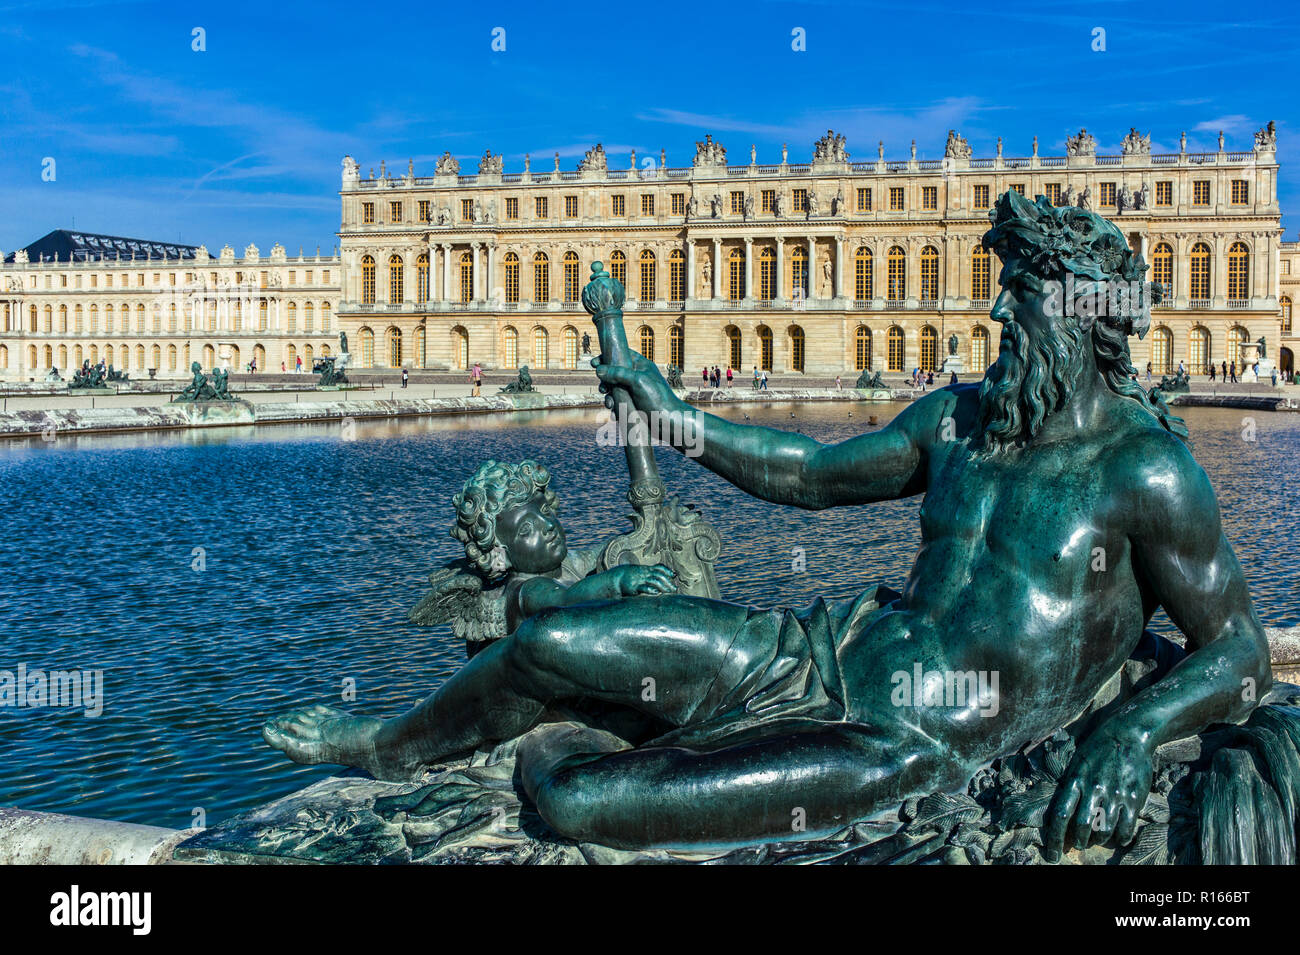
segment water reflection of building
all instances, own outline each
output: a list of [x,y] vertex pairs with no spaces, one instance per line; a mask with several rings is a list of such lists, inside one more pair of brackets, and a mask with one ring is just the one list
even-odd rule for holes
[[151,368],[164,377],[186,374],[190,361],[242,371],[255,359],[260,370],[294,368],[299,356],[308,370],[314,357],[337,348],[340,270],[337,257],[316,255],[289,257],[279,244],[264,258],[252,244],[239,259],[228,245],[214,258],[205,248],[59,230],[6,257],[0,284],[0,375],[20,379],[43,375],[52,366],[67,374],[85,361],[103,361],[142,379]]
[[[466,176],[448,153],[428,177],[372,171],[366,179],[352,158],[344,159],[340,256],[288,258],[278,245],[264,259],[252,245],[243,256],[139,250],[135,260],[103,260],[88,243],[71,260],[5,264],[0,374],[29,377],[54,363],[63,369],[94,353],[130,354],[130,369],[184,367],[189,359],[229,351],[237,368],[256,355],[262,369],[327,353],[339,328],[352,339],[353,367],[464,368],[474,360],[488,367],[577,368],[588,320],[578,300],[592,261],[602,260],[627,287],[626,323],[631,344],[661,364],[761,366],[775,372],[841,374],[867,367],[896,372],[941,365],[953,334],[968,368],[981,371],[996,355],[998,330],[987,314],[996,288],[996,260],[978,244],[997,194],[1011,187],[1061,203],[1082,201],[1116,222],[1168,293],[1145,340],[1132,342],[1134,362],[1158,372],[1238,359],[1241,343],[1264,337],[1282,368],[1292,367],[1295,344],[1288,311],[1300,290],[1300,243],[1281,243],[1275,134],[1271,126],[1258,132],[1251,151],[1151,153],[1149,138],[1130,131],[1117,154],[1100,156],[1086,131],[1068,139],[1066,156],[1011,156],[975,157],[963,138],[950,132],[943,159],[887,159],[850,160],[844,139],[829,133],[814,145],[811,163],[759,164],[753,150],[738,163],[712,138],[697,144],[692,165],[672,168],[663,154],[615,163],[597,146],[573,169],[550,168],[505,172],[501,157],[487,153]],[[173,283],[208,290],[255,283],[255,314],[201,302],[172,311],[164,296]]]
[[576,367],[586,318],[578,298],[592,260],[603,260],[628,289],[626,321],[631,344],[662,364],[758,366],[781,372],[840,373],[870,366],[896,372],[941,365],[952,333],[969,368],[981,369],[996,356],[998,331],[987,315],[996,286],[996,262],[980,245],[991,203],[1006,188],[1088,206],[1112,218],[1152,265],[1151,278],[1165,286],[1169,300],[1155,309],[1152,333],[1132,346],[1135,364],[1161,370],[1237,359],[1241,341],[1279,337],[1280,220],[1275,137],[1271,126],[1258,132],[1251,151],[1152,154],[1148,138],[1130,131],[1117,155],[1100,155],[1086,131],[1069,139],[1065,156],[1039,156],[974,158],[962,137],[950,133],[943,160],[885,160],[849,161],[842,136],[823,136],[810,163],[760,164],[753,150],[739,163],[712,139],[698,144],[692,166],[672,168],[664,156],[626,159],[615,169],[598,146],[574,170],[554,168],[504,172],[500,156],[484,155],[475,174],[462,175],[457,161],[446,154],[430,178],[380,172],[363,179],[355,161],[344,159],[340,240],[345,279],[339,319],[359,344],[360,365],[412,362],[445,369],[480,360],[489,366]]

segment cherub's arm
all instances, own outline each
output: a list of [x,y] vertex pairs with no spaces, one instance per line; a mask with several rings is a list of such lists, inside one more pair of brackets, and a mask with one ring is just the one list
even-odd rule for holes
[[601,573],[590,575],[569,585],[551,578],[537,577],[526,580],[518,588],[515,600],[523,619],[548,609],[628,596],[662,594],[674,592],[673,572],[665,566],[620,565]]

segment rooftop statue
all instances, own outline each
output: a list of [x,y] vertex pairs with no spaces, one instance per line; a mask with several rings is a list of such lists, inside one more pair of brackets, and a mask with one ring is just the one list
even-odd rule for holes
[[[627,349],[622,329],[623,289],[596,263],[582,299],[600,331],[602,388],[622,419],[690,422],[660,437],[740,489],[772,504],[810,509],[861,508],[844,517],[869,522],[871,504],[920,495],[921,548],[900,592],[873,586],[853,600],[765,610],[683,593],[682,575],[671,559],[678,591],[556,606],[523,618],[510,636],[486,648],[407,714],[385,720],[315,705],[266,723],[264,737],[296,761],[360,767],[379,779],[410,781],[425,768],[498,741],[517,740],[515,781],[547,826],[564,839],[623,849],[709,847],[813,839],[902,806],[908,828],[945,825],[963,839],[948,845],[964,858],[1010,852],[1056,859],[1063,847],[1130,844],[1143,821],[1169,814],[1189,766],[1174,774],[1160,747],[1232,723],[1227,739],[1256,740],[1253,750],[1201,748],[1213,785],[1200,786],[1198,859],[1295,860],[1295,799],[1300,718],[1293,706],[1259,705],[1272,685],[1267,645],[1238,564],[1220,526],[1214,490],[1187,448],[1184,425],[1134,380],[1127,339],[1150,326],[1145,264],[1114,225],[1093,213],[1026,199],[1013,190],[999,198],[983,241],[1004,263],[991,317],[1002,326],[1000,355],[981,383],[936,388],[880,429],[834,444],[704,414],[676,396],[653,363]],[[541,548],[554,529],[540,517],[491,530],[474,517],[475,546],[490,553],[514,530],[510,561]],[[976,798],[997,791],[1001,813],[1023,826],[1014,849],[980,829],[988,809]],[[628,439],[633,486],[663,494],[648,445]],[[1114,706],[1100,706],[1139,656],[1161,660]],[[1144,630],[1158,607],[1184,632],[1185,650]],[[1173,844],[1172,825],[1146,825],[1138,852]],[[1127,290],[1113,311],[1095,307],[1117,283]],[[611,708],[626,719],[617,730],[600,719]],[[973,832],[955,829],[954,813],[975,821]],[[554,723],[556,706],[573,715]]]

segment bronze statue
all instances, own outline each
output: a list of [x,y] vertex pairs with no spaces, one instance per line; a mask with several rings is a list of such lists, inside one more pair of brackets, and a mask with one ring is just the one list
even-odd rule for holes
[[[550,828],[565,838],[616,847],[697,846],[788,840],[829,833],[926,794],[958,792],[993,761],[1046,740],[1083,715],[1144,643],[1144,625],[1161,606],[1187,638],[1184,658],[1096,719],[1076,743],[1043,749],[1047,798],[1033,810],[1048,858],[1065,847],[1132,840],[1156,775],[1156,747],[1220,724],[1246,722],[1271,685],[1267,646],[1236,559],[1221,529],[1213,488],[1185,445],[1186,428],[1133,380],[1127,338],[1149,328],[1149,298],[1137,293],[1118,314],[1060,308],[1063,286],[1084,297],[1113,282],[1144,288],[1146,265],[1113,224],[1082,209],[1029,201],[1013,190],[1000,197],[983,240],[1004,262],[991,318],[1003,326],[1000,355],[981,383],[938,388],[913,403],[884,428],[829,446],[799,434],[734,423],[693,409],[678,398],[653,364],[602,335],[598,375],[619,413],[689,416],[699,436],[694,460],[762,501],[808,509],[847,508],[921,495],[922,547],[901,592],[872,587],[851,601],[763,611],[715,599],[659,594],[551,607],[522,620],[512,635],[489,646],[408,713],[386,721],[316,705],[267,722],[264,737],[298,762],[355,765],[382,779],[409,780],[423,768],[495,741],[519,738],[517,782]],[[621,322],[622,288],[596,263],[582,299],[602,329]],[[549,523],[536,516],[509,559],[540,567]],[[1294,861],[1294,784],[1274,762],[1287,818],[1268,832],[1289,832]],[[502,530],[476,525],[480,546],[498,547]],[[616,731],[598,715],[612,706],[626,718]],[[589,716],[551,724],[556,705]]]
[[499,393],[525,393],[534,391],[531,375],[528,366],[526,365],[520,367],[516,380],[498,389]]

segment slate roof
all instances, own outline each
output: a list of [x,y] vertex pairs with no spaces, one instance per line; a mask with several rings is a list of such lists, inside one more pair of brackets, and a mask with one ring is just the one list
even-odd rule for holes
[[[90,261],[123,259],[129,260],[134,256],[138,260],[146,259],[182,261],[195,259],[197,247],[173,243],[98,234],[74,230],[58,229],[51,232],[25,247],[31,262],[48,261]],[[14,262],[14,252],[5,255],[5,263]]]

